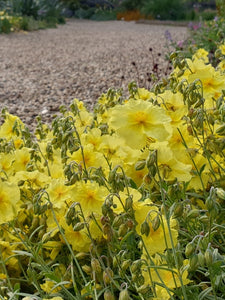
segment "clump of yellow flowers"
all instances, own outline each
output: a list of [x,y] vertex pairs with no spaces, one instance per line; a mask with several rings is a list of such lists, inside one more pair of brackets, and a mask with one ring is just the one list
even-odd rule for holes
[[39,299],[187,299],[207,296],[222,299],[225,291],[222,283],[225,275],[224,267],[225,243],[224,237],[225,181],[225,124],[225,90],[224,45],[219,48],[220,62],[216,68],[209,64],[206,51],[200,48],[191,59],[180,58],[178,53],[172,54],[174,69],[169,78],[163,80],[150,91],[131,83],[129,87],[130,96],[124,99],[121,91],[110,90],[100,97],[93,112],[89,112],[81,102],[75,99],[68,110],[61,106],[61,115],[55,118],[51,126],[38,122],[35,134],[29,132],[20,119],[4,110],[2,114],[4,121],[0,128],[0,293],[2,299]]

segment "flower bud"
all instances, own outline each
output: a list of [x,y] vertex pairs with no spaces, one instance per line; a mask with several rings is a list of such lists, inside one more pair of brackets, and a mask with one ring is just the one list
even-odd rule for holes
[[152,166],[149,166],[148,171],[149,169],[149,173],[153,178],[156,174],[156,167],[154,165],[150,165]]
[[145,284],[137,288],[137,292],[141,294],[147,294],[145,293],[149,292],[150,288],[149,285]]
[[160,225],[160,219],[158,215],[153,219],[152,223],[152,227],[155,232],[159,227]]
[[190,268],[192,271],[197,269],[198,265],[198,255],[197,254],[193,254],[190,258],[189,260]]
[[205,256],[204,254],[205,258],[205,261],[207,266],[210,266],[211,265],[213,261],[213,257],[211,249],[208,248],[205,252]]
[[141,266],[141,260],[137,260],[133,262],[131,266],[131,272],[134,273],[138,270],[139,270],[139,269]]
[[120,293],[119,296],[119,300],[130,300],[129,294],[127,289],[123,289]]
[[185,253],[186,257],[190,257],[193,253],[195,251],[195,247],[193,243],[191,242],[187,244],[185,249]]
[[212,197],[209,196],[206,200],[205,204],[207,209],[209,210],[207,211],[211,211],[213,209],[214,205],[214,199],[213,201]]
[[79,231],[83,229],[84,227],[84,223],[83,222],[79,222],[75,224],[73,228],[74,231]]
[[115,256],[113,258],[113,266],[115,269],[118,265],[118,258],[119,257]]
[[87,265],[84,265],[81,267],[84,272],[89,275],[90,273],[91,275],[92,271],[91,267]]
[[135,165],[135,170],[137,171],[141,170],[145,168],[146,162],[145,160],[140,160],[142,161],[138,161]]
[[205,258],[204,254],[200,251],[198,254],[198,262],[201,267],[204,267],[205,265]]
[[128,210],[133,207],[133,200],[132,196],[128,196],[125,203],[125,210]]
[[187,215],[187,217],[193,219],[198,217],[199,215],[199,210],[195,209],[191,210]]
[[113,273],[112,269],[108,267],[109,268],[106,268],[103,272],[103,280],[105,284],[106,285],[110,284],[111,280],[112,279],[114,274]]
[[157,153],[155,149],[154,151],[150,153],[146,161],[147,168],[149,168],[155,164],[157,160]]
[[100,274],[102,270],[100,263],[96,258],[93,258],[91,261],[91,266],[93,270],[96,274]]
[[119,237],[123,237],[127,232],[128,229],[126,224],[121,224],[119,228],[118,233]]
[[182,216],[183,212],[183,203],[178,203],[175,205],[174,212],[174,216],[175,218],[180,217]]
[[115,227],[119,227],[123,222],[123,216],[119,215],[114,218],[112,226]]
[[76,259],[80,260],[84,259],[88,257],[88,253],[83,252],[79,252],[75,255]]
[[146,184],[150,184],[152,181],[150,174],[146,174],[143,179],[144,183]]
[[147,221],[145,220],[141,225],[141,232],[142,236],[144,233],[147,237],[149,235],[150,231],[150,227]]
[[225,200],[225,191],[221,188],[216,188],[216,194],[220,199]]
[[104,300],[115,300],[115,298],[113,294],[110,290],[106,290],[104,293]]
[[131,259],[126,259],[128,260],[123,261],[121,267],[121,269],[125,272],[127,269],[131,264]]

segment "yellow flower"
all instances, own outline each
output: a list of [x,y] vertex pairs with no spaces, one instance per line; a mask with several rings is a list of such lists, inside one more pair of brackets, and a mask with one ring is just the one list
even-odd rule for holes
[[16,116],[14,116],[8,113],[6,113],[6,117],[5,121],[0,127],[0,137],[5,138],[8,140],[9,140],[13,137],[17,137],[16,133],[13,132],[13,129],[16,123],[20,126],[24,127],[24,125],[20,119]]
[[102,139],[101,134],[101,130],[97,128],[92,128],[88,133],[82,134],[81,137],[81,144],[84,145],[90,144],[93,145],[93,150],[96,151],[98,150],[100,144]]
[[28,164],[30,161],[30,149],[25,147],[21,148],[23,149],[17,149],[14,151],[14,155],[15,159],[14,158],[13,168],[15,172],[22,171],[26,171],[26,168]]
[[84,110],[83,110],[79,112],[79,116],[76,117],[75,125],[77,130],[79,133],[79,134],[83,133],[85,129],[89,126],[91,126],[91,125],[93,121],[93,115],[90,113]]
[[109,120],[109,124],[111,128],[115,130],[118,135],[124,139],[127,145],[133,148],[139,149],[145,146],[147,142],[147,138],[149,137],[159,141],[167,140],[170,135],[171,129],[170,122],[171,120],[169,116],[167,116],[163,108],[154,105],[149,102],[140,100],[130,100],[124,105],[118,105],[111,109],[111,116]]
[[203,97],[205,98],[205,102],[204,104],[205,108],[211,108],[215,106],[214,101],[213,103],[212,97],[217,98],[218,98],[218,96],[222,94],[222,90],[225,89],[225,84],[223,75],[218,71],[215,70],[210,64],[206,65],[200,63],[200,60],[195,60],[192,65],[191,68],[193,72],[194,73],[190,74],[186,77],[190,83],[194,82],[196,80],[200,80],[202,84],[203,88]]
[[[113,204],[117,206],[112,210],[118,214],[122,213],[124,212],[124,208],[126,204],[126,200],[128,197],[128,195],[127,190],[123,190],[125,191],[119,193],[119,198],[115,196],[114,198],[113,196]],[[133,206],[134,210],[136,206],[139,206],[139,202],[137,202],[141,199],[142,195],[138,190],[128,187],[129,193],[130,197],[131,196],[133,204]]]
[[13,219],[17,210],[16,208],[20,199],[20,191],[17,185],[13,183],[3,182],[0,181],[0,224],[10,221]]
[[159,99],[163,99],[163,104],[162,102],[161,106],[166,108],[166,111],[167,113],[171,118],[172,119],[171,124],[173,125],[180,122],[185,115],[186,115],[188,111],[188,107],[184,104],[183,97],[183,95],[179,92],[175,93],[171,92],[173,91],[167,90],[162,94],[161,93]]
[[64,234],[67,240],[72,246],[73,250],[79,252],[88,252],[91,242],[90,238],[88,237],[86,228],[83,229],[79,231],[74,231],[72,225],[68,225],[66,222],[65,218],[60,219],[60,224],[64,230]]
[[206,63],[208,63],[209,62],[208,55],[209,54],[205,49],[201,48],[197,50],[193,56],[193,59],[201,59]]
[[[172,248],[172,242],[173,242],[175,246],[177,242],[178,232],[176,228],[177,227],[177,223],[175,219],[170,219],[170,230],[172,238],[171,242],[170,236],[169,229],[165,216],[159,217],[160,222],[158,228],[153,226],[152,223],[158,215],[158,208],[150,203],[152,202],[147,199],[147,203],[141,203],[135,207],[135,218],[138,224],[136,229],[138,234],[141,235],[146,248],[144,249],[144,253],[147,249],[148,255],[152,255],[156,253],[162,253],[168,248]],[[150,230],[148,235],[141,233],[141,224],[146,221]]]
[[86,144],[83,149],[83,154],[81,149],[80,149],[72,154],[69,160],[72,161],[74,161],[81,165],[84,169],[84,162],[86,167],[86,168],[93,167],[97,167],[95,168],[101,167],[105,168],[107,165],[106,166],[106,161],[102,153],[95,151],[94,150],[94,146],[91,144]]
[[52,180],[47,189],[46,190],[52,203],[54,208],[60,208],[58,209],[65,207],[66,203],[69,204],[71,201],[71,191],[72,187],[70,186],[66,186],[63,179],[52,179]]
[[11,268],[15,270],[15,269],[19,269],[18,262],[18,261],[14,256],[14,252],[12,251],[16,249],[15,245],[11,245],[9,242],[3,241],[0,240],[0,247],[1,255],[6,264],[8,268]]
[[222,70],[220,71],[223,72],[225,71],[225,59],[223,59],[218,65],[218,69]]
[[[14,155],[10,153],[1,153],[0,156],[0,171],[1,171],[9,176],[13,173],[12,164],[14,160]],[[0,174],[3,175],[5,178],[4,174]]]
[[[182,280],[183,285],[188,285],[191,281],[187,278],[188,274],[187,270],[184,268],[179,277],[178,272],[178,270],[174,268],[170,269],[165,265],[160,266],[159,268],[155,268],[157,265],[152,268],[149,265],[149,271],[148,273],[147,267],[146,267],[142,269],[142,276],[143,274],[145,280],[145,284],[151,284],[149,285],[155,284],[155,288],[156,298],[153,299],[162,300],[167,300],[171,299],[171,295],[174,293],[170,290],[181,286],[181,278]],[[151,277],[151,279],[149,275],[149,274],[150,271]]]
[[61,290],[61,288],[59,286],[55,288],[54,287],[57,283],[53,281],[52,281],[49,279],[45,279],[45,283],[41,284],[40,285],[41,288],[44,292],[49,293],[54,293]]
[[51,179],[51,178],[43,173],[42,173],[37,170],[31,172],[25,171],[20,171],[15,174],[15,176],[11,177],[10,180],[12,182],[26,181],[27,183],[31,184],[33,188],[41,187],[44,188],[46,184],[50,183]]
[[85,215],[86,216],[87,216],[92,213],[101,213],[101,208],[107,195],[109,194],[108,190],[103,186],[99,186],[98,183],[94,182],[88,181],[85,183],[84,181],[80,181],[76,183],[71,191],[71,198],[73,202],[79,202]]
[[50,250],[49,258],[53,261],[57,256],[61,249],[62,245],[62,243],[58,241],[47,241],[47,242],[43,244],[43,248],[48,249],[46,250]]
[[225,44],[221,45],[220,44],[219,49],[220,49],[222,54],[225,55]]
[[183,181],[188,182],[192,177],[190,172],[191,172],[192,167],[190,163],[186,164],[176,159],[175,155],[171,149],[169,147],[167,142],[163,143],[157,143],[152,145],[153,148],[157,150],[157,161],[161,177],[165,180],[170,181],[172,181],[176,179],[179,181]]
[[152,99],[150,98],[155,98],[155,94],[151,92],[144,88],[138,88],[137,91],[136,95],[133,97],[136,99],[145,100],[143,101],[150,100]]

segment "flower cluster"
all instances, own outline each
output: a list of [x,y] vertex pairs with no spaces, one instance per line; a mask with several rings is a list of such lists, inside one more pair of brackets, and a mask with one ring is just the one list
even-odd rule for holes
[[27,297],[31,295],[37,299],[111,299],[188,299],[200,294],[223,296],[225,290],[221,283],[224,279],[224,218],[225,198],[224,169],[225,101],[224,44],[219,48],[221,61],[216,70],[208,61],[206,51],[200,48],[191,59],[180,59],[175,52],[171,57],[174,62],[174,70],[168,79],[164,79],[150,91],[138,87],[132,82],[129,86],[130,97],[123,98],[121,91],[110,90],[100,97],[93,112],[89,112],[82,102],[75,99],[68,110],[61,106],[61,115],[55,118],[50,128],[39,120],[35,134],[31,134],[19,118],[3,111],[4,122],[0,128],[0,260],[0,283],[2,296],[18,295]]

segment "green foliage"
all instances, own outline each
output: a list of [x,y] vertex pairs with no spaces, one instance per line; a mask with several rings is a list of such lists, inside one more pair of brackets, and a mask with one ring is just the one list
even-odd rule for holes
[[210,62],[214,65],[216,64],[217,60],[217,58],[215,58],[214,54],[219,44],[222,44],[225,40],[225,23],[223,18],[215,18],[215,19],[211,21],[205,22],[202,24],[200,23],[196,25],[191,25],[190,28],[190,36],[188,40],[187,41],[188,44],[195,49],[203,48],[207,51],[209,52],[209,56]]
[[9,20],[5,17],[6,18],[0,19],[0,33],[5,33],[7,34],[11,32],[12,25],[11,24]]
[[121,2],[120,7],[119,5],[120,10],[124,10],[129,11],[140,9],[142,8],[145,1],[146,0],[125,0]]
[[146,15],[150,15],[156,19],[169,20],[175,20],[184,19],[185,15],[184,6],[184,2],[179,0],[156,0],[158,1],[150,0],[145,0],[145,1],[141,10],[142,13]]
[[116,20],[116,11],[114,10],[109,10],[97,9],[93,15],[92,15],[90,19],[92,20],[99,21],[103,21]]
[[1,22],[2,24],[0,32],[8,33],[12,31],[25,30],[31,31],[34,30],[43,29],[49,27],[55,27],[59,24],[65,24],[65,19],[62,14],[63,10],[63,6],[59,0],[50,0],[46,1],[42,0],[9,0],[7,1],[1,1],[0,6],[4,13],[6,13],[6,17]]
[[204,11],[200,13],[200,15],[202,18],[202,20],[208,21],[212,20],[216,17],[217,13],[217,11],[215,10],[208,9],[204,10]]

